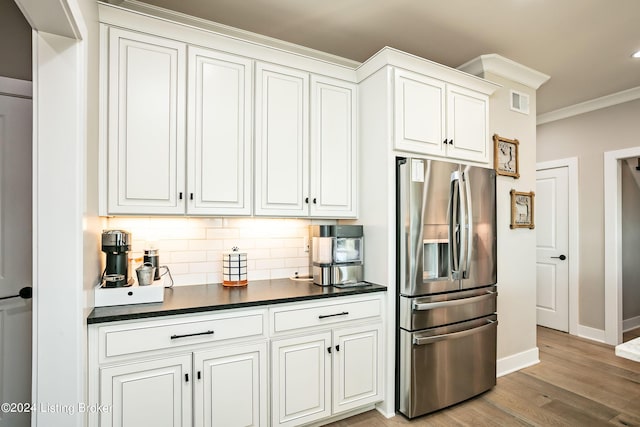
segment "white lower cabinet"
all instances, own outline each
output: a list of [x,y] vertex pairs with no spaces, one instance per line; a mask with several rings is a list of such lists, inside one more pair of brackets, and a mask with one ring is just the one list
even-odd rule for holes
[[217,312],[88,325],[88,404],[101,410],[88,413],[88,427],[196,427],[297,426],[313,422],[322,422],[338,415],[347,416],[351,410],[370,406],[382,400],[382,303],[381,295],[330,298],[322,301],[270,305],[266,308],[225,310]]
[[381,351],[381,322],[371,325],[338,328],[333,330],[272,341],[271,355],[272,373],[272,426],[295,426],[318,420],[382,400],[381,373],[382,365],[379,359]]
[[227,426],[231,427],[258,426],[267,426],[267,342],[240,347],[222,348],[194,353],[194,369],[196,369],[194,384],[194,426]]
[[164,427],[191,426],[191,408],[192,386],[189,381],[192,364],[190,354],[141,362],[119,365],[100,369],[100,405],[106,409],[101,416],[99,426],[105,427],[149,426]]
[[379,402],[383,400],[382,371],[383,367],[380,358],[383,340],[382,332],[383,306],[380,294],[346,298],[332,298],[318,302],[308,302],[270,308],[271,356],[271,426],[294,426],[306,424]]
[[272,426],[294,426],[331,416],[331,355],[327,352],[331,347],[331,332],[326,332],[317,334],[272,341]]
[[345,328],[334,331],[333,336],[334,349],[333,370],[333,413],[336,414],[356,408],[366,404],[380,401],[382,397],[382,388],[381,384],[382,374],[382,365],[379,359],[382,347],[381,337],[382,331],[381,322],[373,325]]

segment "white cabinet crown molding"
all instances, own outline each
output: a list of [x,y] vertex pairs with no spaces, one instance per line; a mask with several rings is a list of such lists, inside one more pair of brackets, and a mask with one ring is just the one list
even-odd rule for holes
[[427,76],[483,93],[489,96],[502,86],[495,83],[467,73],[387,46],[383,48],[362,64],[356,70],[356,75],[359,83],[363,81],[380,69],[388,65],[420,73]]
[[486,54],[473,59],[457,67],[458,70],[477,76],[483,73],[491,73],[496,74],[522,84],[536,90],[543,84],[550,79],[550,76],[525,66],[514,61],[497,54]]
[[118,5],[98,2],[99,19],[101,23],[127,28],[134,28],[138,31],[158,35],[193,45],[210,48],[258,60],[284,65],[302,70],[309,70],[339,79],[355,82],[355,69],[358,63],[353,61],[297,45],[205,20],[134,1],[127,0]]

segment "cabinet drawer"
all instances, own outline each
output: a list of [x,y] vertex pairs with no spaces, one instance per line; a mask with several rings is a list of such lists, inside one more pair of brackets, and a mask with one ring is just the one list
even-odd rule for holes
[[99,337],[101,349],[100,354],[105,358],[156,350],[168,349],[181,346],[208,343],[238,338],[257,337],[264,335],[264,315],[261,311],[248,314],[222,317],[202,316],[170,322],[166,321],[137,322],[115,326],[107,326],[100,328]]
[[272,327],[273,332],[280,332],[319,326],[380,316],[382,311],[380,299],[369,299],[356,301],[315,304],[308,304],[297,306],[293,306],[281,309],[274,309],[272,313]]

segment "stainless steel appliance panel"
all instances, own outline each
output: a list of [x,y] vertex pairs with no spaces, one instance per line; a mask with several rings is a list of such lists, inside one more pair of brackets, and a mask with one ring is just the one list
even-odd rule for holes
[[324,266],[313,266],[312,273],[314,283],[323,286],[338,285],[353,284],[363,282],[363,264],[334,264],[336,265]]
[[410,419],[458,403],[490,389],[496,382],[496,348],[497,316],[488,317],[442,327],[416,332],[400,330],[400,361],[406,368],[400,372],[399,410]]
[[459,169],[459,165],[451,163],[430,160],[416,159],[407,159],[407,163],[400,169],[399,219],[400,223],[399,237],[401,249],[400,282],[400,295],[421,295],[459,289],[459,279],[453,279],[450,274],[436,279],[425,278],[424,253],[425,240],[433,239],[449,241],[447,222],[448,214],[450,179],[452,174]]
[[495,171],[490,169],[456,164],[433,160],[409,158],[399,168],[398,218],[399,224],[398,234],[400,257],[400,294],[408,296],[426,295],[484,286],[495,284],[497,280],[496,255],[495,182]]
[[497,293],[495,285],[490,287],[423,297],[400,297],[400,305],[399,312],[401,328],[412,331],[424,329],[442,325],[446,325],[494,314],[497,307]]
[[463,173],[465,190],[468,194],[467,198],[471,217],[469,223],[469,233],[470,237],[467,257],[469,261],[464,274],[461,278],[461,288],[465,289],[494,284],[497,282],[497,243],[496,220],[496,197],[495,170],[467,166],[463,168]]

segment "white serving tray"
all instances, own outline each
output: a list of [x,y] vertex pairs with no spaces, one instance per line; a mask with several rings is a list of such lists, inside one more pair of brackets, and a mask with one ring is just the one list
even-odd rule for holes
[[134,279],[134,285],[127,287],[104,288],[98,285],[95,290],[95,297],[94,306],[97,307],[147,303],[152,303],[163,302],[164,296],[164,278],[162,277],[158,280],[154,281],[151,285],[143,286],[139,286],[137,280]]

